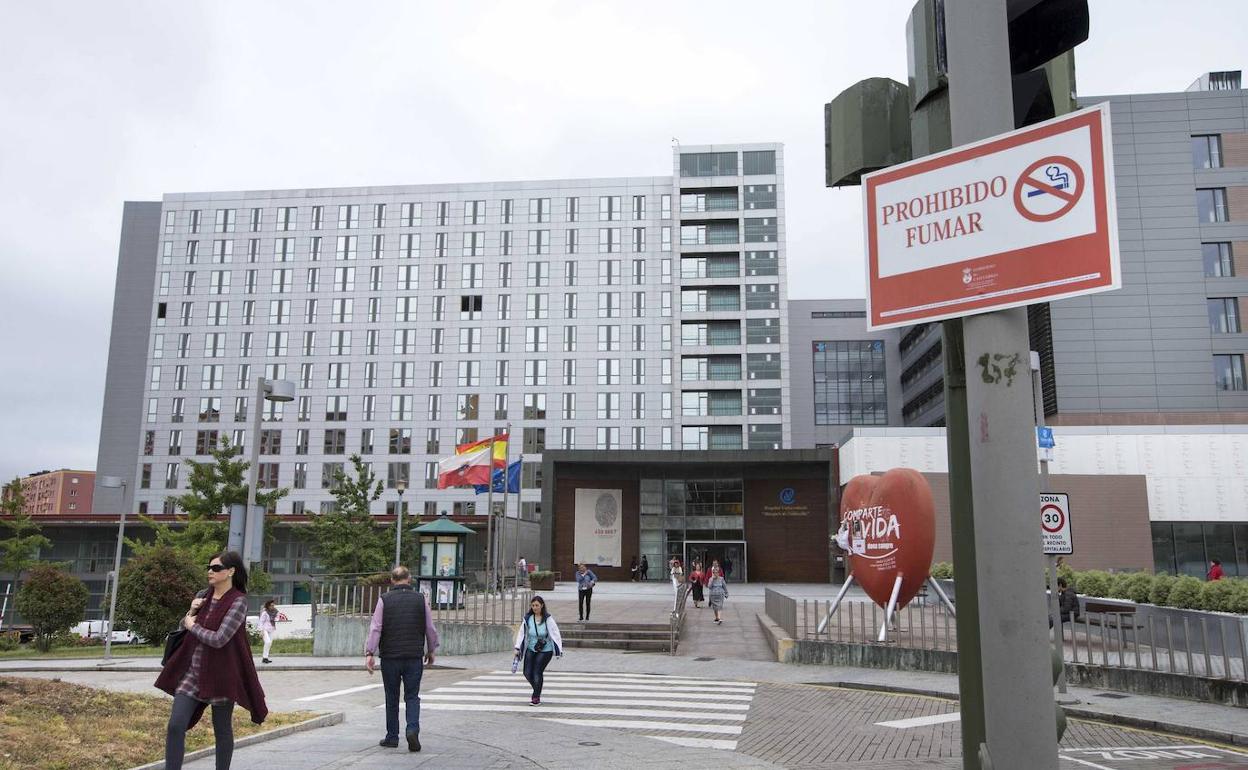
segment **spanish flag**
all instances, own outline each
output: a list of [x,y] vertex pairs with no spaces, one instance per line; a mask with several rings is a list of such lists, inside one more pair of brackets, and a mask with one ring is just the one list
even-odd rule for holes
[[456,446],[456,454],[467,454],[481,449],[492,444],[492,465],[496,468],[505,468],[508,451],[509,434],[502,433],[479,441]]

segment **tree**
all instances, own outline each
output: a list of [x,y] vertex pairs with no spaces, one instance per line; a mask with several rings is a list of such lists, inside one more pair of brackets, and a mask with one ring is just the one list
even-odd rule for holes
[[134,633],[152,643],[160,643],[168,633],[175,629],[180,619],[186,612],[197,590],[207,586],[202,566],[190,559],[188,555],[166,545],[156,545],[133,557],[122,567],[118,594],[117,613],[119,621],[128,625]]
[[32,517],[23,511],[25,502],[20,479],[16,478],[4,486],[0,509],[4,515],[0,525],[8,534],[0,543],[0,575],[11,575],[10,590],[20,577],[21,573],[36,564],[39,550],[51,547],[51,541],[41,534],[41,527]]
[[53,635],[68,629],[84,617],[89,595],[84,583],[57,566],[46,564],[39,564],[30,568],[29,573],[16,597],[16,610],[33,628],[37,648],[44,651],[49,649]]
[[[247,472],[251,463],[238,458],[242,447],[232,447],[227,437],[222,437],[220,445],[209,451],[214,460],[202,463],[188,460],[191,469],[188,479],[188,490],[185,494],[168,498],[186,515],[180,518],[183,526],[176,528],[148,517],[141,517],[155,532],[155,541],[149,544],[130,541],[136,555],[156,546],[168,546],[184,554],[195,564],[205,564],[216,554],[225,549],[228,542],[228,512],[231,505],[246,504],[248,495]],[[288,488],[257,492],[256,503],[268,509],[290,492]],[[255,571],[261,582],[268,578]]]
[[354,479],[339,471],[332,492],[337,502],[333,510],[313,516],[308,527],[309,537],[313,544],[313,553],[330,573],[368,573],[386,570],[392,557],[393,535],[377,524],[370,511],[371,503],[379,499],[383,492],[383,485],[358,454],[350,457],[354,472]]

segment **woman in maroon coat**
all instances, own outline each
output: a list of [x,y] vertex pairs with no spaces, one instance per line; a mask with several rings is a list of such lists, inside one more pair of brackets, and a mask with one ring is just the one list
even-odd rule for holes
[[169,659],[155,683],[157,687],[175,697],[167,729],[165,767],[169,770],[180,770],[184,758],[186,731],[198,722],[206,708],[211,704],[217,770],[227,770],[230,766],[234,744],[232,729],[232,711],[236,702],[248,711],[254,724],[261,724],[268,713],[263,691],[257,677],[245,627],[247,605],[245,592],[247,580],[246,568],[239,554],[228,550],[212,558],[207,568],[210,591],[207,596],[195,598],[182,622],[187,632],[183,641]]

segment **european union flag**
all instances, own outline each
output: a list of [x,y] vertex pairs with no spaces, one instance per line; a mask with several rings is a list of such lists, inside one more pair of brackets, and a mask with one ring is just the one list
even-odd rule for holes
[[[520,471],[522,463],[518,460],[507,467],[506,472],[506,486],[504,490],[504,470],[500,468],[493,469],[492,480],[494,491],[499,493],[514,492],[520,492]],[[488,485],[474,485],[474,490],[478,494],[489,492]]]

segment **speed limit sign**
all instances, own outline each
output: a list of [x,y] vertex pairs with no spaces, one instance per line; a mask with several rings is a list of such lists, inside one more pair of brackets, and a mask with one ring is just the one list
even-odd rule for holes
[[1067,493],[1041,493],[1040,498],[1040,505],[1043,551],[1045,555],[1069,555],[1073,553],[1073,541],[1070,516],[1069,497]]

